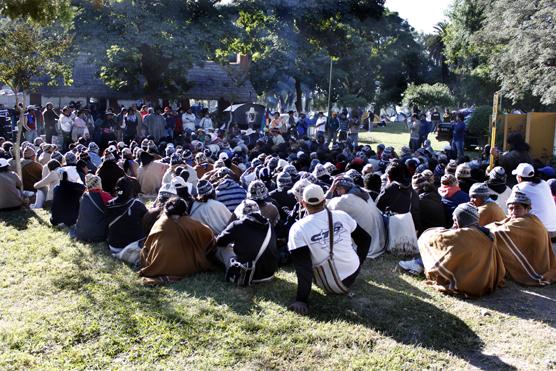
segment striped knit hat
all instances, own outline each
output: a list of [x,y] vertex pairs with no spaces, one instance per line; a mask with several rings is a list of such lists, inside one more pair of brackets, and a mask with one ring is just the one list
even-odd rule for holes
[[255,201],[251,200],[244,200],[236,207],[237,208],[233,211],[237,218],[241,218],[251,213],[260,213],[260,209],[258,205]]
[[470,203],[462,203],[456,207],[453,213],[453,217],[455,221],[457,221],[459,227],[462,228],[473,226],[478,224],[479,220],[479,213],[477,207]]
[[321,178],[321,177],[329,175],[328,171],[326,169],[323,165],[319,163],[319,164],[316,165],[312,173],[316,178]]
[[102,182],[100,177],[96,175],[92,174],[87,174],[85,177],[85,182],[87,189],[97,189],[102,188]]
[[441,184],[443,185],[450,186],[454,186],[458,185],[458,182],[455,176],[451,174],[447,174],[441,177]]
[[268,196],[268,190],[263,181],[259,180],[254,180],[249,184],[247,192],[247,198],[252,200],[259,201],[265,200]]
[[470,188],[469,192],[469,196],[472,197],[478,197],[486,199],[486,198],[491,197],[490,196],[492,192],[486,183],[474,183]]
[[197,184],[196,189],[198,196],[202,196],[211,194],[214,190],[214,189],[212,185],[209,181],[205,179],[200,179]]
[[458,166],[456,161],[454,160],[450,160],[448,164],[446,165],[445,170],[445,174],[450,174],[455,175],[457,167]]
[[497,166],[492,169],[489,174],[489,180],[495,183],[506,183],[506,180],[507,176],[504,168],[500,166]]
[[507,206],[508,205],[516,203],[521,204],[528,206],[531,206],[531,200],[525,193],[518,191],[514,191],[516,192],[512,192],[512,193],[506,202]]
[[422,188],[425,184],[429,184],[426,178],[420,173],[417,173],[413,175],[412,180],[412,188],[417,191],[421,190]]
[[426,179],[430,184],[434,184],[435,183],[435,179],[434,174],[432,171],[427,169],[428,170],[425,170],[421,173]]
[[277,183],[277,186],[278,190],[282,190],[286,188],[290,188],[293,184],[293,182],[290,174],[286,172],[281,172],[283,173],[279,173],[276,179]]
[[471,178],[471,168],[468,163],[463,163],[459,165],[458,165],[456,169],[455,175],[457,179],[462,179]]

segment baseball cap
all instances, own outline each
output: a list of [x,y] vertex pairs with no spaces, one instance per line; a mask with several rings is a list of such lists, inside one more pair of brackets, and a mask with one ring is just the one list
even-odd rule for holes
[[512,171],[512,174],[517,176],[526,177],[533,177],[535,173],[535,171],[532,165],[527,163],[520,163],[517,167],[517,168]]
[[303,201],[310,205],[317,205],[321,203],[325,200],[325,196],[323,191],[321,187],[317,185],[313,184],[311,184],[306,187],[303,192]]

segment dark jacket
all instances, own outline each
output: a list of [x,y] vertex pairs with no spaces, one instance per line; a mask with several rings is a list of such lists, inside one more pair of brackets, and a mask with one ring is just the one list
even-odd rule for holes
[[62,223],[69,227],[75,224],[79,214],[80,200],[85,188],[82,184],[62,180],[59,185],[54,188],[53,193],[53,197],[51,209],[51,218],[50,220],[53,225],[57,225]]
[[400,214],[411,212],[415,227],[417,230],[421,230],[420,208],[419,196],[412,188],[410,185],[406,185],[398,182],[392,182],[383,189],[376,199],[376,205],[383,212],[387,210]]
[[421,193],[419,196],[421,228],[418,230],[419,234],[427,229],[435,227],[444,227],[446,224],[446,219],[443,205],[440,196],[435,189],[434,191]]
[[444,207],[445,213],[445,223],[446,221],[445,227],[447,228],[451,227],[452,223],[452,219],[453,213],[455,209],[459,204],[466,203],[470,201],[468,194],[460,190],[459,190],[450,197],[442,197],[441,201]]
[[104,161],[98,169],[96,174],[101,178],[103,190],[113,195],[114,195],[115,186],[117,182],[121,177],[125,176],[125,173],[123,169],[119,167],[115,161]]
[[143,227],[142,219],[147,210],[144,204],[140,201],[133,198],[123,203],[116,198],[108,202],[107,209],[107,214],[109,222],[108,233],[108,244],[113,248],[122,249],[131,243],[142,240],[146,237]]
[[[244,263],[253,261],[256,257],[266,236],[270,222],[259,213],[251,213],[239,220],[233,222],[223,231],[219,235],[216,242],[217,246],[224,247],[231,243],[234,244],[234,251],[237,256],[237,261]],[[278,254],[276,244],[276,234],[273,227],[270,241],[265,251],[258,261],[255,268],[254,279],[257,280],[272,277],[277,269],[278,263]]]
[[106,214],[106,210],[101,198],[100,193],[96,192],[85,192],[81,198],[79,210],[79,214],[76,225],[76,237],[80,240],[88,242],[101,242],[106,240],[108,229],[108,218]]

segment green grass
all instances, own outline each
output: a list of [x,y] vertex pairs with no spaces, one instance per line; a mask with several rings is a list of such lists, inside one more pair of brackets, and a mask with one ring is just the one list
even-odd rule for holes
[[[363,131],[359,133],[360,142],[364,144],[371,144],[375,149],[377,144],[382,143],[388,146],[389,145],[394,147],[399,155],[402,146],[409,146],[409,131],[404,123],[397,122],[395,123],[391,123],[384,127],[373,128],[371,132]],[[450,142],[446,141],[438,141],[436,138],[436,134],[430,132],[428,138],[431,142],[432,148],[437,151],[441,151]],[[466,151],[466,154],[472,158],[479,156],[481,154],[476,151]]]
[[141,287],[135,272],[110,256],[104,244],[87,245],[71,241],[64,231],[49,226],[47,211],[23,211],[0,214],[0,348],[0,369],[85,369],[220,369],[224,368],[245,369],[315,369],[319,368],[420,369],[507,368],[544,369],[556,367],[556,286],[541,288],[524,288],[512,284],[481,300],[467,300],[443,295],[431,289],[423,280],[399,273],[395,268],[397,260],[389,255],[367,263],[349,296],[326,296],[315,288],[311,295],[311,314],[303,318],[284,309],[295,295],[295,276],[291,269],[280,270],[274,282],[246,289],[239,289],[223,282],[223,272],[199,274],[172,285],[156,288]]

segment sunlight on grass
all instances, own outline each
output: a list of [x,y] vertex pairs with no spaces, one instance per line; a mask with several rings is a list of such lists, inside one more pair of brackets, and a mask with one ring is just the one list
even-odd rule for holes
[[[542,310],[536,307],[544,303],[542,297],[555,299],[555,287],[526,289],[543,296],[530,296],[513,284],[484,299],[471,301],[445,296],[430,289],[422,279],[400,274],[395,268],[398,259],[389,255],[367,263],[350,296],[324,296],[321,290],[313,290],[311,297],[311,315],[303,318],[284,309],[295,295],[296,279],[291,268],[282,269],[272,283],[245,289],[237,288],[223,282],[223,272],[199,274],[167,287],[147,288],[139,285],[137,275],[127,266],[113,259],[104,244],[86,245],[70,240],[64,231],[49,227],[47,211],[27,211],[0,214],[0,243],[2,247],[0,279],[0,369],[42,368],[167,368],[171,369],[258,368],[292,369],[343,368],[417,369],[426,368],[504,368],[511,365],[532,369],[547,368],[556,353],[554,305]],[[521,307],[536,309],[522,312]],[[489,316],[481,315],[487,309]]]

